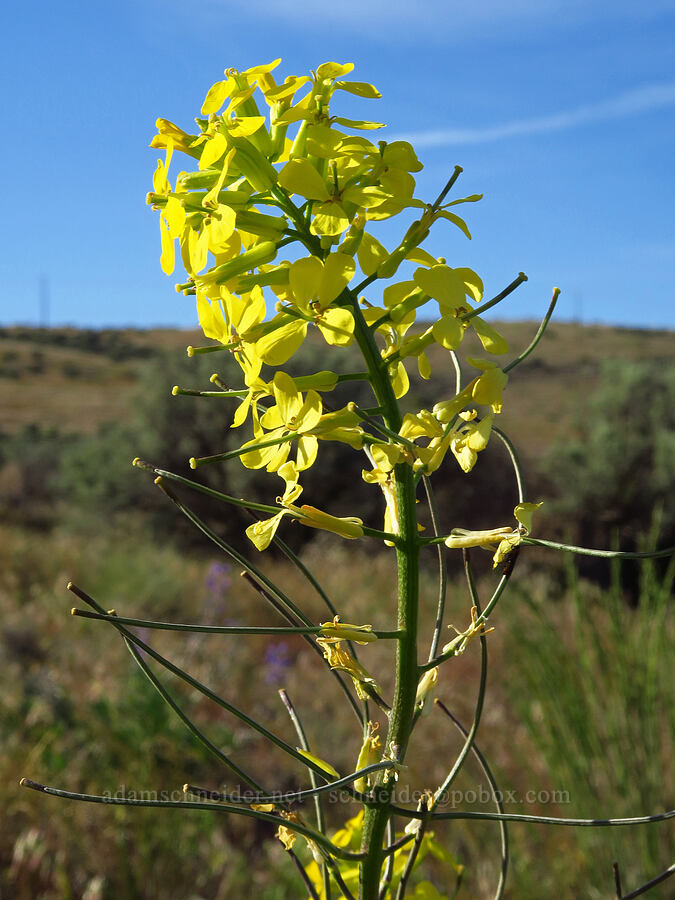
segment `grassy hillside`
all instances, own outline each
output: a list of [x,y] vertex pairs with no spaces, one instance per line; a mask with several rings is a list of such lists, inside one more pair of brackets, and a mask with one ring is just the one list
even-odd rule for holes
[[[131,412],[135,387],[145,362],[159,354],[175,352],[178,363],[188,344],[202,345],[208,343],[197,331],[162,330],[82,331],[74,329],[35,329],[15,327],[0,329],[0,428],[9,434],[30,423],[56,427],[64,431],[92,433],[103,423],[123,421]],[[650,360],[672,362],[675,357],[675,345],[672,332],[552,323],[538,351],[513,373],[511,387],[518,390],[517,404],[505,402],[501,426],[515,435],[528,435],[523,449],[527,455],[537,456],[547,449],[555,437],[564,434],[576,406],[596,386],[602,360],[615,359],[627,361]],[[497,326],[507,339],[514,355],[527,345],[538,327],[534,322],[505,322]],[[434,376],[446,384],[444,391],[434,386],[434,399],[452,390],[447,355],[436,346]],[[464,347],[478,354],[483,352],[469,333]],[[221,364],[222,355],[208,357],[213,371]],[[167,391],[174,382],[169,365],[166,375]]]
[[[64,588],[70,578],[121,615],[209,624],[278,624],[277,618],[224,555],[183,522],[144,473],[128,465],[137,453],[187,473],[186,458],[222,448],[231,411],[230,402],[171,396],[170,386],[207,387],[209,373],[232,363],[224,352],[186,359],[185,345],[207,343],[196,332],[0,329],[0,683],[0,804],[0,895],[25,900],[137,898],[218,900],[248,894],[268,900],[302,897],[295,871],[270,828],[197,813],[94,807],[27,792],[17,786],[21,775],[74,791],[175,791],[186,781],[221,789],[225,773],[162,702],[108,626],[67,615],[75,599]],[[478,739],[514,812],[590,817],[642,815],[673,806],[672,766],[675,707],[670,604],[675,566],[600,566],[609,588],[579,578],[575,566],[554,568],[547,554],[523,553],[508,593],[500,602],[489,639],[488,695]],[[547,497],[539,534],[575,528],[582,507],[571,505],[558,523],[555,490],[539,466],[555,441],[581,435],[581,460],[560,471],[572,490],[587,470],[596,516],[605,520],[602,540],[611,541],[615,501],[647,497],[641,528],[672,485],[673,394],[628,363],[653,360],[652,374],[673,369],[673,333],[552,324],[540,349],[512,374],[500,423],[520,449],[533,498]],[[344,773],[353,765],[360,743],[331,683],[301,639],[158,634],[144,635],[158,649],[290,741],[296,740],[276,691],[286,688],[307,727],[312,749]],[[613,859],[620,860],[625,892],[634,889],[667,866],[670,830],[667,823],[643,829],[564,829],[515,824],[510,831],[512,865],[506,900],[611,896]],[[390,550],[374,555],[365,541],[348,544],[323,533],[301,551],[347,619],[386,627],[391,621],[395,574]],[[513,506],[511,474],[495,441],[468,479],[452,463],[437,481],[439,509],[455,525],[493,518]],[[213,741],[266,782],[270,775],[289,789],[304,785],[302,773],[262,747],[257,736],[197,694],[161,673],[164,682]],[[455,822],[438,828],[438,837],[466,869],[458,900],[493,898],[499,871],[499,839],[495,823]],[[438,784],[462,743],[438,710],[421,721],[415,754],[400,783],[418,791]],[[326,449],[324,474],[306,473],[306,497],[337,512],[362,487],[359,454],[330,457]],[[478,641],[443,670],[437,694],[465,724],[472,720],[480,661]],[[288,561],[247,551],[316,622],[328,616],[313,590]],[[199,478],[237,495],[257,492],[269,503],[270,477],[229,465],[202,467]],[[454,374],[442,352],[432,356],[435,390],[413,378],[411,409],[454,394]],[[420,576],[422,633],[431,632],[436,605],[435,556]],[[451,571],[445,622],[463,626],[469,615],[465,584]],[[380,641],[363,649],[369,667],[389,695],[390,649]],[[241,531],[242,523],[214,504],[199,510],[222,536]],[[503,323],[513,356],[530,343],[536,323]],[[495,585],[488,555],[476,550],[479,593],[484,603]],[[585,433],[583,416],[594,418],[588,401],[601,386],[600,432]],[[365,520],[381,522],[380,494],[364,487]],[[303,362],[310,372],[324,367],[322,343],[309,342]],[[473,763],[455,784],[467,793],[486,783]],[[422,870],[448,896],[454,889],[435,860]],[[337,828],[353,811],[343,803],[328,806],[329,821]],[[608,359],[626,362],[609,384],[603,368]],[[311,530],[288,527],[284,534],[292,542]],[[651,893],[665,900],[670,882]],[[633,468],[625,478],[615,458]]]

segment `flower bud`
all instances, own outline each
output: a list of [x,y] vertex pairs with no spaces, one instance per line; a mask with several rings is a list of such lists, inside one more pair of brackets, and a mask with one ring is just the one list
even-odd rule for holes
[[[357,771],[380,761],[381,757],[382,742],[380,736],[376,733],[379,729],[379,723],[375,723],[368,721],[366,732],[359,754],[356,765]],[[354,781],[354,786],[357,791],[364,793],[369,790],[374,779],[370,776],[364,776]]]
[[270,262],[275,258],[277,250],[276,244],[270,240],[256,245],[247,251],[197,277],[198,284],[203,285],[216,283],[221,284],[236,276],[253,269],[262,264]]

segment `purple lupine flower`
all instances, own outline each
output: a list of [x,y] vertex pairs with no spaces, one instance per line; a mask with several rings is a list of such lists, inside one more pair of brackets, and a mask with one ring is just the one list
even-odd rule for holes
[[288,645],[284,642],[275,642],[267,645],[265,653],[265,664],[266,668],[265,677],[266,684],[279,684],[284,680],[285,674],[292,664],[291,654]]
[[221,562],[215,562],[210,564],[205,576],[204,583],[206,590],[204,601],[204,620],[210,622],[218,622],[222,623],[225,619],[225,601],[229,590],[232,584],[231,572],[232,570],[229,564]]

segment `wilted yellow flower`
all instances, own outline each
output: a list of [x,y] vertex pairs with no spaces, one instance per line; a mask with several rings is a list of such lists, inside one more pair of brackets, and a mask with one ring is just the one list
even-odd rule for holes
[[452,655],[457,656],[463,653],[471,640],[477,636],[488,633],[494,630],[493,628],[487,628],[485,621],[478,621],[477,614],[477,607],[471,606],[471,623],[464,632],[460,632],[451,625],[458,635],[442,647],[442,654],[446,654],[452,651]]
[[422,708],[428,705],[426,701],[431,697],[438,681],[438,666],[428,670],[423,674],[418,683],[415,701],[415,705]]
[[514,515],[519,523],[518,529],[513,529],[509,526],[488,530],[478,531],[453,528],[445,541],[446,546],[452,549],[459,549],[473,547],[478,547],[495,552],[493,558],[494,566],[498,565],[511,550],[518,546],[531,529],[533,513],[542,505],[543,501],[535,504],[526,502],[518,504],[514,509]]
[[321,629],[320,636],[327,637],[336,638],[361,644],[366,644],[378,639],[372,630],[372,625],[356,625],[340,622],[339,617],[336,615],[332,622],[321,623]]
[[[285,825],[280,824],[276,833],[276,836],[281,842],[286,850],[291,850],[295,843],[297,835],[295,831]],[[279,815],[287,821],[292,822],[299,823],[301,820],[299,815],[295,813],[282,810]]]
[[380,694],[381,689],[375,680],[352,656],[342,645],[342,640],[335,638],[317,638],[317,642],[321,647],[330,667],[337,670],[346,672],[352,679],[357,693],[360,699],[368,699],[369,693],[364,689],[363,685],[367,685]]

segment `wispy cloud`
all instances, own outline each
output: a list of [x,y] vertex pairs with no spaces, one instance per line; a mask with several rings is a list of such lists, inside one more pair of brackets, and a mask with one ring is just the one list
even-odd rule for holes
[[490,126],[433,130],[397,135],[399,139],[408,140],[417,146],[434,147],[486,143],[513,137],[568,130],[585,124],[624,118],[660,109],[675,104],[675,81],[645,86],[629,91],[610,99],[580,106],[570,110],[549,115],[526,118]]
[[464,38],[468,35],[495,31],[507,26],[523,28],[557,27],[580,21],[646,20],[675,10],[674,0],[651,0],[647,3],[637,3],[633,0],[614,0],[609,10],[605,0],[468,0],[420,0],[415,3],[405,0],[342,0],[337,4],[312,0],[255,0],[194,0],[216,9],[238,10],[259,20],[270,18],[281,24],[292,24],[304,31],[324,30],[327,26],[333,31],[354,33],[355,29],[366,30],[372,40],[385,40],[392,35],[404,40],[418,39],[422,33],[426,40]]

